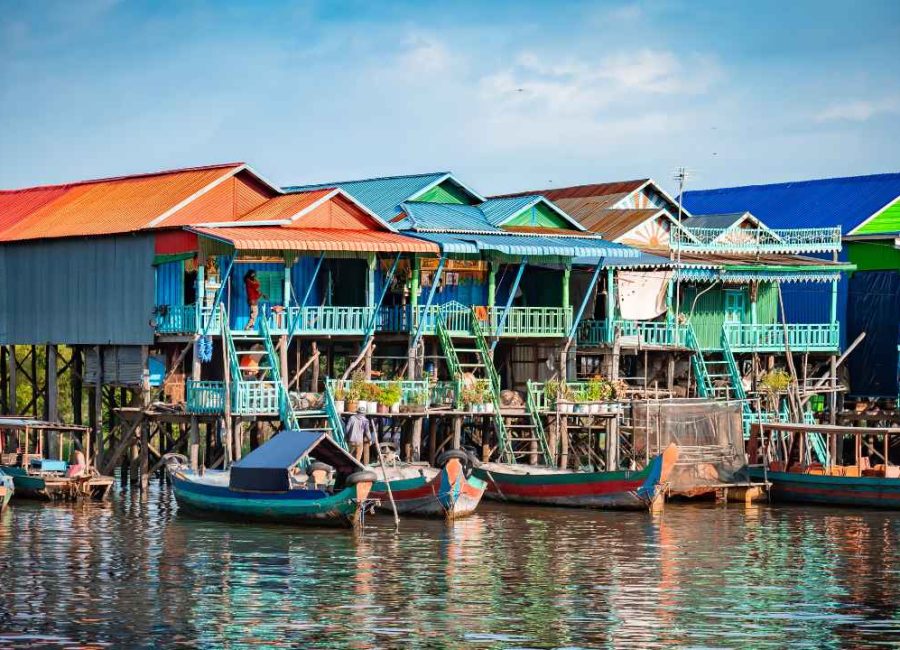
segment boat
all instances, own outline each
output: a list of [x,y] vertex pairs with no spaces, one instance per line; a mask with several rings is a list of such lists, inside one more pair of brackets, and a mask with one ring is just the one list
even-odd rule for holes
[[[16,417],[2,417],[0,421],[0,470],[13,479],[16,497],[46,500],[75,500],[85,498],[103,500],[109,495],[113,482],[113,477],[101,475],[91,462],[90,446],[91,428]],[[70,461],[63,460],[66,455]]]
[[375,466],[371,468],[378,478],[372,489],[372,496],[380,501],[379,509],[392,511],[391,497],[396,508],[397,514],[439,518],[450,520],[466,517],[474,512],[484,495],[487,483],[471,474],[471,460],[465,452],[455,450],[444,452],[437,460],[438,468],[424,463],[401,463],[389,443],[382,443],[382,455],[385,459],[385,467]]
[[659,495],[678,457],[677,447],[673,444],[657,455],[652,457],[645,467],[639,470],[579,471],[534,465],[498,463],[494,462],[479,464],[473,474],[487,483],[486,497],[504,502],[606,509],[640,509],[650,507]]
[[289,524],[347,526],[355,527],[361,523],[363,513],[374,504],[369,492],[376,477],[322,431],[284,430],[225,470],[193,471],[182,455],[168,455],[166,464],[178,505],[186,510],[231,518]]
[[13,478],[0,470],[0,514],[4,511],[8,505],[15,491]]
[[[893,509],[900,509],[900,466],[890,463],[890,437],[900,435],[900,428],[867,428],[789,423],[761,423],[753,425],[749,446],[757,462],[750,468],[751,476],[771,482],[770,494],[772,501],[827,505]],[[852,438],[852,452],[843,444],[845,438]]]

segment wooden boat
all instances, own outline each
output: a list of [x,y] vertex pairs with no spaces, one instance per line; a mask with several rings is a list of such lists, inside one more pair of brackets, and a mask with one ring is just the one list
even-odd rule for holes
[[13,478],[4,473],[3,470],[0,470],[0,514],[4,511],[8,505],[15,491],[14,482]]
[[[0,458],[0,470],[13,479],[16,497],[50,500],[72,500],[87,498],[101,500],[108,497],[114,478],[100,475],[90,460],[90,428],[21,418],[0,418],[0,446],[3,452]],[[61,460],[67,448],[70,452],[70,461]]]
[[170,456],[167,460],[167,470],[172,480],[176,499],[180,508],[227,517],[279,523],[315,525],[357,526],[365,509],[374,504],[368,497],[375,477],[322,431],[282,431],[225,471],[192,471],[183,456]]
[[[882,429],[784,423],[754,424],[751,434],[750,447],[754,459],[763,461],[751,469],[751,477],[769,480],[771,498],[776,501],[845,506],[900,509],[900,466],[889,463],[890,435],[900,435],[900,428]],[[820,436],[823,441],[834,439],[831,444],[825,444],[828,451],[826,463],[814,462],[810,453],[813,446],[810,436]],[[843,438],[853,436],[853,451],[847,455]],[[880,438],[881,445],[871,443]],[[869,438],[865,444],[865,456],[863,437]]]
[[392,511],[387,488],[388,483],[398,514],[442,518],[450,520],[465,517],[473,513],[480,502],[486,487],[485,482],[466,471],[471,462],[464,451],[450,451],[443,454],[437,459],[438,469],[427,464],[400,463],[392,453],[386,454],[386,467],[371,467],[378,478],[372,489],[372,496],[380,501],[379,509]]
[[625,470],[585,472],[539,466],[496,463],[484,463],[475,468],[474,475],[486,481],[488,498],[502,501],[557,506],[566,506],[608,509],[639,509],[649,507],[658,495],[678,457],[677,447],[671,444],[662,454],[652,457],[646,467],[640,470]]

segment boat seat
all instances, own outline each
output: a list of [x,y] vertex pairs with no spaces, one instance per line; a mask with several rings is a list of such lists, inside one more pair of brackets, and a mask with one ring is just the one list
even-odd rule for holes
[[812,463],[807,466],[806,473],[813,475],[825,475],[825,468],[819,463]]
[[845,466],[843,469],[843,476],[852,477],[860,477],[860,468],[856,466]]

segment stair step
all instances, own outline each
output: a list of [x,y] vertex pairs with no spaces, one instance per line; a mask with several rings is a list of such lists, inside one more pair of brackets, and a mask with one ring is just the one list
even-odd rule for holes
[[254,355],[265,355],[268,353],[264,350],[235,350],[235,354],[239,356]]
[[505,424],[506,429],[535,429],[534,425],[530,424]]
[[456,353],[471,353],[480,354],[480,350],[478,349],[464,348],[455,348]]

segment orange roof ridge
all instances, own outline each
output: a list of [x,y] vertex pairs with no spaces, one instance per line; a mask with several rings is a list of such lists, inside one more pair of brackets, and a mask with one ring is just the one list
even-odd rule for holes
[[195,166],[116,176],[73,181],[62,183],[32,186],[18,188],[4,189],[0,188],[0,194],[6,194],[39,190],[62,189],[89,184],[124,181],[187,172],[232,168],[245,165],[245,162],[230,162],[225,163]]

